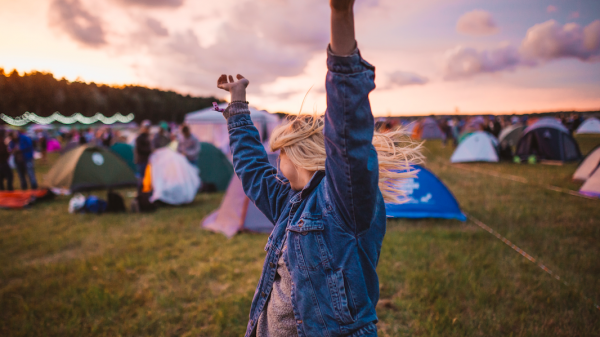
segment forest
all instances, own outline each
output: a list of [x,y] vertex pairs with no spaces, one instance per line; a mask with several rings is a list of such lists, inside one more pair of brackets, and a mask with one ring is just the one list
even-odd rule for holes
[[34,71],[21,75],[15,70],[6,74],[4,69],[0,68],[0,112],[12,117],[17,117],[28,111],[44,117],[48,116],[57,111],[66,116],[79,112],[85,116],[91,116],[99,112],[108,117],[118,112],[124,115],[133,113],[137,122],[148,119],[155,123],[162,120],[167,121],[181,123],[186,113],[211,106],[213,102],[222,102],[214,97],[195,97],[174,92],[131,85],[113,86],[75,81],[71,82],[65,79],[56,79],[51,73]]

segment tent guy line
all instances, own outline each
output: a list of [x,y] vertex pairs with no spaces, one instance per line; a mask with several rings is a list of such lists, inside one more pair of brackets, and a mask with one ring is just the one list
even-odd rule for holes
[[454,164],[450,165],[445,163],[439,162],[443,165],[460,169],[467,171],[479,173],[488,175],[500,178],[518,182],[526,184],[533,186],[542,187],[553,191],[567,194],[592,200],[598,200],[595,198],[591,197],[581,194],[576,191],[571,190],[551,185],[542,185],[530,183],[527,179],[517,176],[506,174],[499,173],[494,171],[485,171],[471,168],[467,168],[461,165]]
[[596,309],[600,310],[600,305],[596,304],[592,299],[576,289],[565,281],[558,275],[549,269],[543,264],[526,252],[504,237],[496,231],[491,228],[468,213],[463,211],[468,219],[500,240],[524,257],[536,265],[555,279],[560,282],[566,286],[576,290],[586,301],[592,302]]

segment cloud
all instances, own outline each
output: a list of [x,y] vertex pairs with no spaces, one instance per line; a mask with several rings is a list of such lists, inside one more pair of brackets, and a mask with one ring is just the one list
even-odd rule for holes
[[385,88],[391,89],[391,88],[407,86],[416,85],[423,85],[429,82],[427,78],[414,73],[401,71],[397,71],[389,74],[389,85]]
[[529,29],[521,45],[520,51],[524,58],[532,60],[548,61],[563,58],[575,58],[585,61],[589,60],[600,54],[600,20],[596,20],[584,28],[575,23],[570,23],[563,25],[558,24],[555,20],[551,20],[546,22],[536,25]]
[[513,70],[521,63],[521,59],[516,48],[509,46],[504,46],[496,49],[479,51],[475,49],[460,46],[447,52],[445,60],[444,73],[444,79],[449,80],[455,80],[468,78],[483,73],[494,73],[507,70]]
[[572,12],[569,16],[569,19],[576,19],[580,17],[580,13],[578,11],[574,11],[576,12]]
[[444,79],[449,80],[456,80],[469,78],[480,74],[507,71],[512,71],[519,67],[533,67],[554,60],[568,58],[574,58],[584,61],[600,61],[600,20],[596,20],[584,28],[575,23],[561,25],[551,20],[531,27],[528,31],[519,48],[507,45],[494,49],[480,51],[472,48],[462,47],[457,47],[447,52],[444,63]]
[[147,18],[145,22],[145,26],[147,27],[149,31],[158,36],[167,36],[169,35],[169,31],[164,26],[161,22],[153,18]]
[[547,13],[553,13],[558,11],[558,8],[557,7],[553,5],[549,5],[546,10],[547,10]]
[[183,5],[184,0],[118,0],[121,2],[128,5],[134,5],[146,7],[178,7],[182,5]]
[[490,35],[497,33],[499,29],[494,19],[490,13],[486,11],[482,10],[474,10],[467,13],[460,17],[457,23],[456,28],[458,32],[467,35],[479,36]]
[[62,30],[72,38],[78,42],[91,47],[97,47],[106,44],[105,33],[99,18],[93,15],[84,8],[79,0],[54,0],[50,6],[50,24]]

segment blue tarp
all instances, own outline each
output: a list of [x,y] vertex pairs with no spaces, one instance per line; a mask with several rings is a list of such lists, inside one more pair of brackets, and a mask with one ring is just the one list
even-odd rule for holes
[[415,165],[415,169],[420,170],[415,178],[409,179],[402,187],[408,194],[409,201],[400,205],[392,204],[386,204],[386,212],[388,217],[395,218],[434,218],[457,219],[462,221],[466,221],[466,217],[461,211],[457,201],[445,185],[432,173],[421,166]]

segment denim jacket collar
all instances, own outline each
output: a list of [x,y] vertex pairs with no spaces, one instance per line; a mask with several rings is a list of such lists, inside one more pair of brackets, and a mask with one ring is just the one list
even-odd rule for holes
[[320,183],[325,176],[325,171],[318,171],[316,172],[315,172],[306,186],[290,200],[293,203],[301,201],[306,199],[310,194]]

